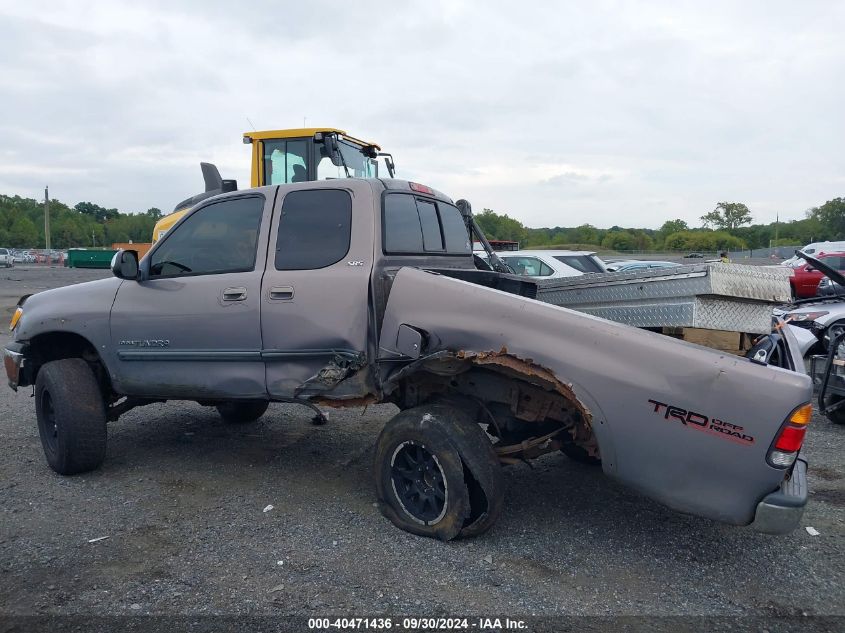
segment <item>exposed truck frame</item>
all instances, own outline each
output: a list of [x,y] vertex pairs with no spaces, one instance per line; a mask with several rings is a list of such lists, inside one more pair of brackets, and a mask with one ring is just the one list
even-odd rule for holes
[[[481,533],[494,523],[502,508],[502,465],[559,450],[680,511],[778,534],[797,526],[807,499],[806,462],[797,458],[810,413],[811,381],[805,374],[726,354],[538,301],[535,283],[510,274],[477,269],[471,240],[479,234],[467,206],[425,186],[398,180],[347,179],[264,187],[215,197],[196,206],[139,262],[132,251],[119,251],[112,266],[116,278],[39,293],[21,302],[4,355],[11,387],[34,386],[37,419],[48,464],[62,474],[96,469],[105,457],[106,423],[134,406],[169,399],[194,400],[217,408],[224,419],[238,423],[259,418],[271,402],[296,402],[313,408],[391,402],[401,410],[383,429],[376,446],[375,481],[382,512],[403,530],[444,539]],[[257,227],[248,266],[208,264],[210,251],[197,245],[196,235],[213,235],[232,213],[252,213]],[[309,248],[308,226],[316,224],[336,247]],[[777,334],[794,367],[802,366],[783,327]]]

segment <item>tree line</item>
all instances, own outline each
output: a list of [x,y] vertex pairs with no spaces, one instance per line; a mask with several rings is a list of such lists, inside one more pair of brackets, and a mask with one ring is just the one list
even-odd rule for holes
[[[845,198],[839,197],[807,211],[804,219],[787,222],[752,225],[752,213],[745,204],[733,202],[719,202],[713,210],[701,216],[702,227],[691,227],[682,219],[667,220],[659,229],[612,227],[603,230],[586,223],[575,227],[529,228],[515,218],[486,209],[475,217],[489,239],[519,241],[523,247],[584,246],[620,251],[669,250],[714,251],[764,248],[770,246],[801,244],[817,241],[845,239]],[[54,248],[105,246],[118,242],[149,242],[155,222],[164,214],[157,208],[151,208],[143,213],[123,213],[113,208],[105,208],[90,202],[81,202],[72,207],[52,198],[50,204],[51,226],[51,243]],[[44,206],[42,201],[16,196],[0,195],[0,246],[16,248],[38,248],[44,245]]]
[[733,202],[718,202],[713,210],[701,215],[701,227],[691,227],[682,219],[667,220],[659,229],[612,227],[603,230],[586,223],[575,227],[529,228],[515,218],[486,209],[475,217],[489,239],[520,241],[521,247],[588,247],[620,251],[674,250],[683,251],[709,251],[755,249],[796,244],[803,245],[814,241],[845,240],[845,198],[839,197],[807,211],[804,219],[766,224],[752,224],[753,215],[745,204]]
[[[163,216],[160,209],[152,208],[143,213],[123,213],[113,208],[105,208],[90,202],[81,202],[72,207],[51,198],[49,207],[50,219],[51,247],[58,249],[77,247],[107,246],[119,242],[150,242],[155,222]],[[44,202],[18,196],[0,195],[0,246],[15,248],[43,248],[45,244],[44,223]]]

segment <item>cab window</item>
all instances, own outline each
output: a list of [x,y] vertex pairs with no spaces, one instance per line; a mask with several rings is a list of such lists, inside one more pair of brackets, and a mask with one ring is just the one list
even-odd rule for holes
[[254,270],[257,246],[264,206],[264,197],[255,196],[224,200],[205,206],[191,214],[180,224],[169,231],[151,256],[150,278],[243,272]]
[[284,198],[276,241],[275,260],[275,270],[303,270],[324,268],[340,261],[349,252],[351,235],[352,204],[350,195],[346,190],[314,189],[289,192]]
[[264,183],[267,185],[304,182],[308,180],[307,173],[307,147],[308,143],[304,140],[266,140],[264,144]]
[[472,256],[472,247],[467,230],[459,211],[455,206],[445,202],[421,198],[411,195],[397,193],[385,196],[383,214],[383,251],[388,254],[443,254]]

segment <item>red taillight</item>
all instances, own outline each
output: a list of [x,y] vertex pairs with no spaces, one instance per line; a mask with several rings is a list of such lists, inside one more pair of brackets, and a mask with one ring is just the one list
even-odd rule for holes
[[769,451],[766,459],[770,465],[780,468],[788,468],[794,463],[803,442],[806,431],[806,425],[810,422],[812,415],[812,405],[808,403],[795,409],[784,424]]
[[806,431],[806,427],[797,427],[789,425],[783,428],[775,444],[775,449],[787,452],[794,452],[800,450]]
[[426,194],[431,195],[435,195],[434,190],[428,186],[413,182],[408,182],[410,189],[417,192]]

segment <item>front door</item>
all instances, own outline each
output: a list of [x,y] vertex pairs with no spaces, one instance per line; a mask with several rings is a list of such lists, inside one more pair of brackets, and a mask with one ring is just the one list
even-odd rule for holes
[[365,181],[342,178],[334,189],[325,189],[325,183],[304,184],[297,188],[280,186],[271,235],[268,263],[262,286],[262,313],[261,326],[268,391],[272,397],[283,398],[310,396],[345,389],[344,396],[365,395],[366,389],[362,382],[347,381],[342,388],[336,386],[360,370],[366,361],[369,305],[369,281],[373,263],[374,215],[372,186]]
[[264,369],[261,354],[260,295],[273,202],[258,191],[212,202],[192,212],[166,234],[142,263],[142,281],[124,281],[117,294],[110,318],[112,347],[117,356],[115,389],[129,395],[191,399],[220,399],[232,397],[261,397],[266,395]]

